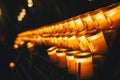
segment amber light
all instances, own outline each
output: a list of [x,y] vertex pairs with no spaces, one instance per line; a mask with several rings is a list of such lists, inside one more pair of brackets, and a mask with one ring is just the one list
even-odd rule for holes
[[47,52],[51,60],[55,63],[59,62],[57,60],[56,52],[58,48],[55,46],[53,46],[49,48],[48,47]]
[[92,63],[93,59],[92,61],[92,56],[90,52],[83,52],[75,54],[74,55],[75,62],[76,68],[76,70],[77,74],[76,72],[77,78],[81,78],[79,79],[77,80],[83,79],[84,80],[88,80],[92,78],[93,74],[93,61]]
[[89,40],[89,44],[88,45],[92,53],[101,54],[105,53],[106,51],[107,53],[108,48],[105,38],[102,31],[97,32],[96,34],[90,35],[91,36],[87,37],[88,42]]
[[56,52],[58,62],[58,66],[61,68],[67,68],[67,64],[66,55],[66,51],[69,49],[59,48]]
[[77,51],[71,50],[66,52],[67,65],[68,73],[72,74],[76,74],[75,66],[74,55],[75,54],[80,53],[82,51]]
[[9,65],[10,68],[14,68],[15,67],[15,63],[14,62],[10,62]]
[[14,44],[14,48],[16,49],[20,46],[18,44]]
[[[22,45],[23,45],[22,42],[26,42],[28,40],[26,40],[22,37],[27,37],[29,41],[30,40],[32,42],[33,40],[31,40],[29,39],[32,37],[33,39],[33,36],[38,35],[41,37],[41,42],[36,39],[35,38],[33,42],[42,43],[46,45],[49,45],[67,48],[77,50],[88,51],[102,53],[107,50],[107,45],[105,39],[101,37],[100,39],[92,40],[89,35],[89,38],[86,38],[89,40],[89,44],[87,41],[85,37],[82,37],[93,33],[95,33],[95,31],[101,30],[117,29],[120,25],[120,15],[119,17],[120,11],[120,3],[118,2],[113,4],[112,5],[100,8],[93,11],[87,12],[71,18],[58,22],[54,23],[50,25],[45,25],[39,28],[31,30],[26,31],[18,34],[17,39],[16,37],[16,40],[17,44]],[[103,50],[103,48],[100,48],[100,46],[97,46],[101,43],[98,43],[103,41],[104,42],[102,46],[101,47],[102,47],[106,48]],[[74,32],[78,33],[74,35],[75,34],[70,35],[68,35],[73,32]],[[78,39],[78,34],[81,34],[81,37],[80,35]],[[19,40],[17,40],[18,38],[22,38]],[[91,38],[93,36],[92,34]],[[102,40],[102,41],[100,40],[101,38]],[[68,32],[69,34],[67,34]],[[103,36],[102,34],[101,36]],[[74,36],[76,37],[73,37]]]

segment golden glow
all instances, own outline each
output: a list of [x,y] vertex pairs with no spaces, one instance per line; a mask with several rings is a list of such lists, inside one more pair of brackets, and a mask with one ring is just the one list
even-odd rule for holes
[[[81,52],[83,53],[74,54],[75,61],[76,65],[76,71],[78,72],[79,69],[80,71],[80,78],[84,80],[85,78],[85,80],[90,79],[93,75],[93,61],[92,63],[93,59],[92,61],[92,56],[90,52]],[[79,67],[79,65],[80,65],[80,66]]]
[[20,46],[18,44],[14,44],[14,48],[16,49]]
[[29,42],[27,44],[27,48],[31,48],[35,45],[33,43]]
[[103,14],[98,14],[96,17],[97,19],[101,19],[104,18]]
[[14,68],[15,67],[15,63],[14,62],[10,62],[9,65],[10,68]]
[[101,54],[107,51],[108,49],[108,47],[105,39],[102,31],[101,31],[97,33],[88,37],[87,38],[88,42],[89,40],[89,44],[88,45],[91,51],[92,52],[97,54]]
[[24,41],[20,41],[19,44],[22,45],[24,44]]
[[27,3],[28,7],[32,7],[33,5],[33,1],[31,0],[27,0],[28,5]]
[[32,7],[33,5],[34,4],[30,3],[29,2],[28,7]]
[[[65,52],[67,49],[58,49],[56,52],[57,57],[58,61],[58,66],[62,68],[66,68],[67,66],[66,53]],[[58,51],[60,50],[60,52]]]
[[77,38],[79,41],[79,46],[82,51],[89,51],[88,42],[88,41],[84,35],[82,36],[81,36]]
[[18,21],[22,21],[26,14],[26,9],[23,8],[17,17]]
[[53,46],[51,47],[48,49],[47,48],[47,52],[51,60],[55,63],[59,62],[57,61],[56,50],[59,49],[55,46]]
[[[39,28],[31,30],[26,31],[18,34],[17,38],[16,39],[15,43],[19,45],[23,40],[23,42],[27,42],[29,41],[37,43],[37,44],[42,43],[46,45],[50,45],[55,46],[53,45],[64,48],[69,48],[74,50],[91,51],[95,52],[96,51],[102,51],[100,47],[96,46],[101,43],[101,39],[104,43],[104,45],[102,43],[101,46],[108,46],[107,45],[103,34],[103,38],[98,36],[101,36],[99,35],[90,35],[89,37],[85,35],[93,34],[98,30],[104,30],[114,28],[116,29],[117,28],[120,26],[120,17],[119,15],[120,13],[120,3],[115,3],[114,7],[113,5],[112,7],[107,7],[96,9],[98,10],[88,12],[62,21],[54,23],[49,25],[45,25]],[[23,16],[26,14],[26,10],[24,9],[22,9],[18,18],[19,21],[21,21]],[[33,4],[33,1],[31,0],[26,1],[31,4]],[[71,34],[74,32],[76,34]],[[117,4],[119,4],[119,5],[116,5]],[[92,1],[94,0],[90,0]],[[87,39],[85,38],[87,37]],[[103,47],[105,48],[107,47]],[[98,50],[99,49],[101,50]]]

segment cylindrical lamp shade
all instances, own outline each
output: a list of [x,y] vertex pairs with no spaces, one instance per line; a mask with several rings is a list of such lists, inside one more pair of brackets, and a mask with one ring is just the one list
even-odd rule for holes
[[59,62],[57,61],[56,50],[59,49],[55,46],[53,46],[51,47],[48,49],[47,48],[47,52],[51,60],[55,63]]
[[108,20],[111,24],[112,25],[108,27],[110,28],[114,28],[114,29],[119,27],[120,25],[120,15],[119,17],[120,11],[120,2],[116,2],[118,3],[115,3],[104,8],[104,11],[103,9],[105,16],[106,14],[106,16]]
[[66,52],[68,49],[59,48],[56,52],[57,52],[56,56],[57,54],[58,66],[61,68],[67,68],[67,63],[66,56]]
[[83,79],[88,80],[92,78],[93,76],[93,65],[92,56],[90,52],[84,52],[80,53],[74,54],[75,63],[76,67],[76,70],[77,74],[76,72],[78,80]]
[[78,36],[77,38],[79,41],[79,46],[82,51],[89,51],[88,42],[85,36],[84,35],[82,36]]
[[76,74],[75,66],[74,55],[74,54],[82,52],[80,51],[76,51],[72,50],[67,52],[66,53],[67,65],[68,73],[72,74]]
[[105,53],[108,49],[108,48],[104,35],[102,31],[99,31],[95,33],[96,34],[91,35],[88,37],[87,38],[89,42],[88,46],[89,46],[91,52],[97,54],[101,54]]

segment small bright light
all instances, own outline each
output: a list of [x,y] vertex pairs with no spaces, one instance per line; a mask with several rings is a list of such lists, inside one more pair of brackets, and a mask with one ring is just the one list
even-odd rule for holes
[[19,14],[17,18],[19,20],[17,21],[22,21],[26,14],[26,9],[23,8]]
[[14,68],[15,67],[15,63],[14,62],[10,62],[9,65],[10,68]]
[[19,44],[22,45],[24,44],[24,41],[20,41]]
[[22,17],[18,16],[18,21],[22,21]]
[[27,48],[30,48],[34,46],[34,44],[30,42],[27,43]]
[[31,0],[26,1],[29,3],[33,3],[33,1]]
[[19,46],[20,45],[14,44],[14,48],[17,49]]
[[22,9],[22,12],[26,13],[26,9]]
[[33,5],[33,3],[28,3],[28,7],[32,7]]

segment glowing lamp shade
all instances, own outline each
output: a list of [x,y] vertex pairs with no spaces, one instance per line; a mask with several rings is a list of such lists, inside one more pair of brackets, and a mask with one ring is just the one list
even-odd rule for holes
[[71,50],[67,52],[66,53],[67,65],[68,73],[72,74],[76,74],[75,66],[74,55],[74,54],[79,53],[82,51],[77,51]]
[[108,19],[111,23],[111,27],[114,28],[119,27],[120,21],[120,15],[119,17],[120,11],[120,2],[116,2],[118,3],[115,3],[109,6],[104,9],[105,12],[104,13],[107,17]]
[[108,49],[108,48],[104,35],[102,31],[99,31],[95,33],[96,34],[91,35],[88,37],[87,38],[89,42],[88,47],[89,45],[90,50],[92,53],[101,54],[105,53]]
[[96,23],[100,29],[108,29],[110,26],[110,24],[106,17],[101,9],[99,9],[97,10],[91,14],[93,18],[96,22]]
[[82,52],[80,53],[74,54],[75,63],[76,69],[77,74],[76,72],[77,76],[78,80],[79,80],[83,79],[84,80],[84,79],[87,80],[91,79],[93,76],[93,67],[92,56],[90,52]]
[[77,38],[79,41],[79,46],[82,51],[89,51],[88,42],[85,36],[84,35],[82,36],[78,36]]
[[58,65],[60,68],[67,68],[67,64],[66,55],[66,51],[69,49],[60,48],[56,51],[57,53]]
[[56,50],[59,49],[55,46],[50,47],[48,50],[47,48],[47,52],[51,60],[55,63],[57,63],[57,61]]

